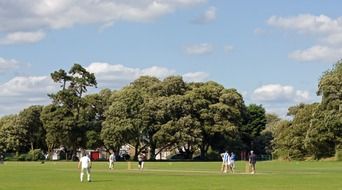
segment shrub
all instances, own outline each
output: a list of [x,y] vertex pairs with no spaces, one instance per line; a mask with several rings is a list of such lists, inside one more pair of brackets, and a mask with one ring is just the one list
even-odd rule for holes
[[19,161],[25,161],[27,156],[26,154],[22,154],[18,156],[17,159]]
[[33,161],[44,160],[44,156],[41,150],[39,149],[33,149],[35,150],[30,150],[26,156],[26,160],[29,161]]
[[337,149],[335,153],[335,157],[337,161],[342,161],[342,149]]
[[220,160],[221,158],[220,153],[216,151],[212,150],[209,150],[207,154],[207,160],[216,161]]

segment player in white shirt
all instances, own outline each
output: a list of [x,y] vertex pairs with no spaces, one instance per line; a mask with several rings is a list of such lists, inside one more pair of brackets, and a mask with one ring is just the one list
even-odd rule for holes
[[226,152],[221,154],[222,159],[222,163],[221,172],[227,173],[228,168],[230,164],[230,157],[228,153],[228,151],[224,151]]
[[146,158],[146,156],[145,152],[143,152],[139,154],[138,157],[138,166],[141,172],[142,170],[143,172],[144,166],[144,162]]
[[109,169],[112,170],[114,166],[114,162],[116,161],[115,155],[113,150],[110,150],[110,154],[111,153],[109,157]]
[[80,181],[83,182],[84,171],[85,172],[87,173],[87,179],[89,183],[91,181],[90,174],[91,165],[92,165],[90,158],[85,154],[80,160],[78,164],[78,168],[81,169],[80,177]]

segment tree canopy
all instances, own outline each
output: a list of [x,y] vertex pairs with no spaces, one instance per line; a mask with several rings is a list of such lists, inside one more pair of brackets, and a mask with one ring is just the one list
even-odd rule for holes
[[323,73],[318,83],[317,95],[321,96],[321,102],[306,104],[302,103],[288,107],[288,116],[292,119],[283,119],[273,114],[268,114],[262,105],[253,104],[246,105],[242,96],[235,88],[226,88],[214,81],[200,82],[185,82],[181,76],[170,76],[161,80],[155,77],[145,76],[140,77],[121,89],[115,90],[103,89],[97,93],[88,93],[88,88],[97,86],[97,82],[94,74],[89,72],[79,64],[74,64],[68,72],[62,69],[52,72],[51,77],[53,81],[60,84],[59,91],[48,95],[52,100],[51,104],[43,106],[31,106],[23,110],[18,114],[0,117],[0,151],[21,153],[36,149],[49,150],[63,146],[68,154],[67,158],[74,156],[77,148],[84,148],[95,149],[103,146],[118,152],[123,145],[130,144],[135,147],[134,159],[142,151],[149,151],[152,160],[163,150],[176,151],[188,159],[198,156],[202,159],[207,159],[209,153],[227,150],[235,152],[253,150],[260,154],[272,154],[276,158],[301,160],[309,158],[318,159],[335,155],[336,150],[342,149],[342,60],[335,64],[333,68]]

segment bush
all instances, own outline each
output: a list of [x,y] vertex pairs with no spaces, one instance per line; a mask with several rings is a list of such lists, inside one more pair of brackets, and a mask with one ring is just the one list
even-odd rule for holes
[[166,158],[169,160],[189,160],[188,156],[186,154],[178,153],[180,154],[171,155]]
[[17,159],[19,161],[25,161],[27,156],[27,154],[22,154],[18,156]]
[[337,149],[335,153],[335,157],[337,161],[342,161],[342,149]]
[[220,153],[218,151],[212,150],[210,147],[207,153],[205,158],[201,158],[201,156],[199,155],[194,157],[193,160],[198,160],[198,161],[202,160],[209,161],[220,161],[221,159]]
[[273,153],[272,155],[273,159],[282,160],[286,160],[290,161],[291,159],[291,157],[289,155],[289,151],[284,149],[276,149]]
[[207,160],[216,161],[222,160],[221,159],[221,157],[219,152],[211,150],[212,151],[208,151],[207,156]]
[[26,156],[26,160],[29,161],[34,161],[43,160],[45,159],[43,154],[41,150],[39,149],[33,149],[35,150],[30,150]]

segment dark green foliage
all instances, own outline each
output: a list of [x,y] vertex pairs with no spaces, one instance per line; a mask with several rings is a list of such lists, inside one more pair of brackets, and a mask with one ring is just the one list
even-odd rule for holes
[[50,152],[54,148],[62,146],[71,151],[71,155],[75,155],[77,147],[85,147],[87,139],[86,134],[89,116],[85,111],[88,102],[86,102],[83,96],[86,91],[87,93],[87,87],[96,87],[97,83],[94,74],[87,71],[80,64],[74,64],[68,73],[61,69],[52,73],[51,74],[51,78],[56,82],[62,83],[60,91],[54,94],[48,95],[53,99],[53,104],[45,107],[42,112],[41,119],[44,125],[46,132],[46,141]]
[[43,129],[43,124],[41,120],[40,121],[40,117],[43,107],[44,106],[32,106],[28,108],[19,113],[18,118],[18,122],[17,120],[18,127],[25,128],[26,130],[26,135],[25,135],[28,140],[28,146],[30,147],[30,151],[36,148],[40,148],[46,150],[47,148],[45,140],[45,136],[46,132],[44,128]]
[[311,124],[307,134],[306,144],[311,154],[316,158],[326,157],[329,156],[334,156],[335,150],[342,146],[342,140],[341,142],[342,134],[342,79],[342,61],[338,61],[334,66],[334,68],[324,73],[319,82],[317,94],[322,96],[322,100],[311,122]]
[[338,161],[342,161],[342,149],[337,149],[335,153],[336,160]]
[[250,104],[246,109],[243,116],[244,118],[244,123],[240,128],[241,137],[244,145],[247,150],[256,150],[259,154],[264,153],[266,152],[264,148],[265,147],[260,146],[260,142],[264,140],[261,136],[260,138],[261,133],[266,127],[267,120],[266,119],[266,112],[262,105]]
[[342,62],[338,61],[332,70],[326,71],[321,78],[319,82],[317,94],[322,96],[322,102],[307,105],[303,104],[289,108],[289,115],[293,117],[293,120],[286,125],[279,125],[274,132],[274,154],[280,157],[292,159],[305,159],[305,157],[311,157],[315,159],[320,159],[326,157],[331,157],[339,154],[335,151],[341,147],[342,129]]
[[[75,156],[76,149],[80,147],[94,149],[103,146],[118,151],[122,145],[129,144],[135,147],[135,158],[140,152],[148,149],[152,160],[163,150],[175,150],[189,158],[200,152],[199,159],[215,159],[218,153],[227,149],[235,152],[252,149],[259,154],[273,154],[276,158],[302,160],[308,157],[316,159],[334,156],[339,160],[342,146],[342,61],[338,61],[331,70],[324,72],[319,82],[317,94],[323,97],[321,103],[301,104],[290,107],[288,111],[291,120],[283,120],[274,115],[266,113],[262,105],[251,104],[246,106],[242,96],[234,89],[227,89],[214,81],[193,83],[187,83],[179,76],[171,76],[161,80],[155,77],[143,76],[134,81],[129,85],[118,91],[105,90],[85,96],[88,87],[96,87],[97,83],[94,74],[88,72],[80,64],[74,64],[68,73],[61,69],[50,74],[52,80],[60,85],[60,91],[49,95],[52,99],[53,103],[44,107],[40,106],[32,106],[15,115],[0,117],[0,151],[21,153],[36,149],[49,150],[63,146],[66,150],[64,157],[70,157],[70,153]],[[32,157],[36,153],[30,153],[28,157]]]
[[20,152],[24,152],[28,150],[27,148],[28,142],[27,136],[28,132],[27,128],[23,127],[23,126],[18,124],[19,118],[17,115],[9,115],[11,116],[6,116],[1,118],[0,123],[0,148],[5,151],[3,152],[9,151],[16,152],[18,155]]
[[39,149],[33,149],[35,150],[30,150],[26,156],[26,161],[33,161],[44,160],[45,158],[43,152]]

